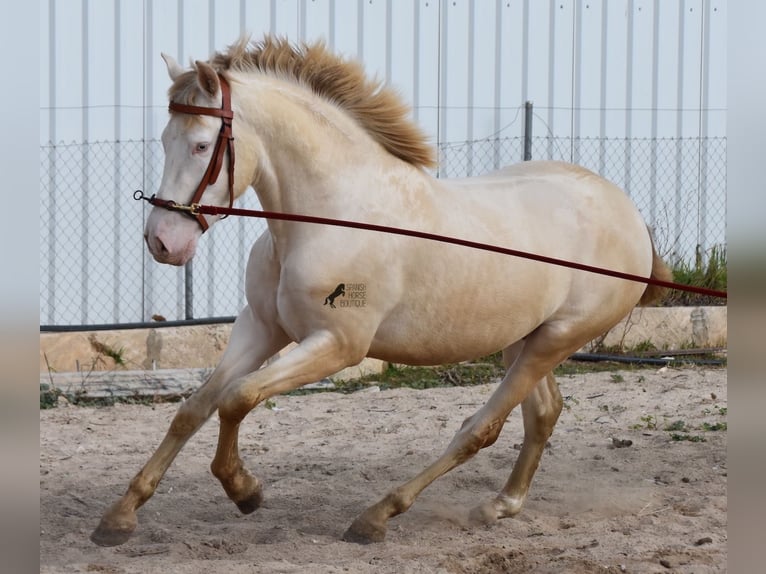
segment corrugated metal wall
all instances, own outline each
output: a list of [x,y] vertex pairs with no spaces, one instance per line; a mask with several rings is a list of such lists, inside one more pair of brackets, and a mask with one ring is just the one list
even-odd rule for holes
[[[634,196],[651,224],[665,225],[673,251],[688,254],[698,245],[725,243],[725,184],[710,184],[711,174],[726,170],[707,139],[719,142],[725,135],[726,1],[720,0],[312,0],[41,0],[41,277],[41,321],[45,323],[81,323],[142,320],[159,311],[171,318],[182,318],[187,285],[183,271],[159,267],[147,259],[141,240],[141,209],[129,196],[133,189],[157,190],[163,160],[156,142],[166,121],[168,77],[159,52],[168,52],[183,62],[206,58],[248,32],[256,39],[267,31],[296,40],[324,39],[333,50],[362,59],[368,71],[395,85],[413,106],[413,114],[443,151],[439,176],[470,176],[521,158],[521,147],[506,148],[522,135],[524,101],[534,101],[535,157],[555,157],[585,164],[608,176]],[[257,232],[252,223],[236,222],[236,250],[218,234],[210,234],[194,266],[195,316],[231,314],[242,301],[241,273],[248,247]],[[73,289],[79,294],[76,304],[65,299]],[[466,144],[481,140],[484,146]]]
[[533,100],[546,129],[557,135],[616,137],[674,137],[724,135],[725,115],[726,2],[722,0],[550,0],[417,0],[177,0],[42,0],[41,5],[41,143],[156,138],[165,122],[167,76],[159,54],[164,50],[184,62],[205,58],[245,34],[277,33],[294,40],[324,39],[333,50],[364,60],[367,70],[397,86],[413,105],[416,118],[433,135],[436,142],[482,139],[518,123],[517,111],[525,100]]

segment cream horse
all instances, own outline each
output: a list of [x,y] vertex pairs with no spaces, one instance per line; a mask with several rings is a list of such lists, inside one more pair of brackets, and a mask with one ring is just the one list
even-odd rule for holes
[[[407,510],[426,486],[494,442],[514,407],[521,405],[524,427],[523,447],[503,489],[471,511],[472,519],[485,524],[520,512],[544,448],[562,409],[562,399],[551,371],[569,355],[622,319],[637,304],[652,301],[662,290],[644,284],[453,245],[352,229],[273,220],[252,248],[246,273],[247,306],[239,314],[222,360],[205,384],[181,405],[158,449],[131,482],[125,494],[108,508],[91,538],[100,546],[125,543],[137,525],[136,510],[149,499],[180,449],[217,409],[221,431],[211,468],[229,497],[244,514],[254,511],[262,501],[262,482],[245,468],[238,452],[238,429],[245,416],[264,400],[328,376],[369,356],[396,363],[429,365],[468,360],[502,350],[507,372],[486,404],[465,421],[445,450],[432,464],[361,513],[346,531],[344,539],[360,542],[383,541],[388,519]],[[252,184],[265,210],[352,220],[413,229],[523,250],[642,276],[669,279],[668,269],[656,254],[646,226],[631,200],[618,187],[579,166],[547,161],[522,163],[484,176],[461,179],[435,179],[424,169],[434,165],[433,151],[420,130],[407,119],[409,110],[392,90],[366,78],[360,64],[331,55],[322,44],[296,46],[270,37],[255,45],[245,39],[187,71],[163,54],[172,83],[170,101],[208,108],[222,107],[221,76],[230,84],[236,164],[232,191],[236,197]],[[173,112],[162,136],[166,159],[158,197],[186,205],[208,166],[221,118]],[[181,265],[192,259],[203,227],[183,214],[155,207],[148,217],[144,239],[158,262]],[[227,205],[229,177],[224,169],[215,182],[204,190],[204,204]],[[342,306],[353,285],[364,287],[364,305]],[[333,306],[323,303],[342,283],[346,289]],[[292,341],[298,345],[278,359],[261,365]]]

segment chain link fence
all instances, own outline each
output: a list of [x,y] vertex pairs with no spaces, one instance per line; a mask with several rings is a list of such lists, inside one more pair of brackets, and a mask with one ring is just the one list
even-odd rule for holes
[[[50,326],[78,326],[133,323],[159,319],[178,320],[236,315],[244,305],[244,270],[251,245],[267,226],[262,219],[232,218],[213,227],[199,246],[193,264],[181,269],[155,263],[141,240],[148,205],[132,199],[133,189],[157,190],[161,177],[163,154],[159,141],[124,141],[40,146],[41,227],[40,244],[40,324]],[[572,161],[603,175],[627,191],[654,230],[658,250],[665,258],[691,260],[697,250],[726,244],[726,138],[639,139],[532,137],[532,158]],[[461,177],[481,174],[523,159],[524,137],[508,137],[439,145],[439,177]],[[242,207],[256,209],[260,207],[253,191],[237,202]]]
[[[692,261],[699,247],[702,251],[726,244],[726,137],[692,138],[578,138],[545,136],[532,138],[532,159],[551,159],[577,163],[603,176],[624,189],[636,204],[654,233],[658,250],[662,256],[671,261]],[[481,174],[523,159],[524,137],[513,137],[441,145],[440,150],[440,177],[462,177]]]

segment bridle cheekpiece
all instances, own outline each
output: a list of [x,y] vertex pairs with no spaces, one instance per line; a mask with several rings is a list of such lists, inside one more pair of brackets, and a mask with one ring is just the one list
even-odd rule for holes
[[201,198],[208,186],[212,185],[216,182],[222,167],[225,152],[228,151],[228,176],[229,208],[233,206],[234,196],[234,166],[235,160],[232,125],[234,115],[231,106],[231,97],[229,84],[222,75],[218,74],[222,97],[222,108],[214,108],[182,104],[170,101],[169,106],[169,111],[193,115],[203,115],[221,118],[222,123],[210,162],[189,204],[185,205],[171,200],[165,200],[158,198],[154,195],[146,197],[141,190],[134,193],[134,199],[144,199],[153,205],[174,211],[185,213],[196,220],[204,232],[208,229],[209,225],[204,216],[198,211]]

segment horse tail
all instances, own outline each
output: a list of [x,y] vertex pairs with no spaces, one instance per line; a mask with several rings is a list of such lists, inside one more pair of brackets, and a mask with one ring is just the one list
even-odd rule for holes
[[[650,233],[650,239],[652,250],[652,256],[653,258],[650,278],[669,282],[673,280],[673,275],[672,271],[669,267],[657,253],[653,240]],[[647,284],[646,288],[638,304],[640,306],[647,306],[663,299],[669,291],[669,288],[657,285]]]

